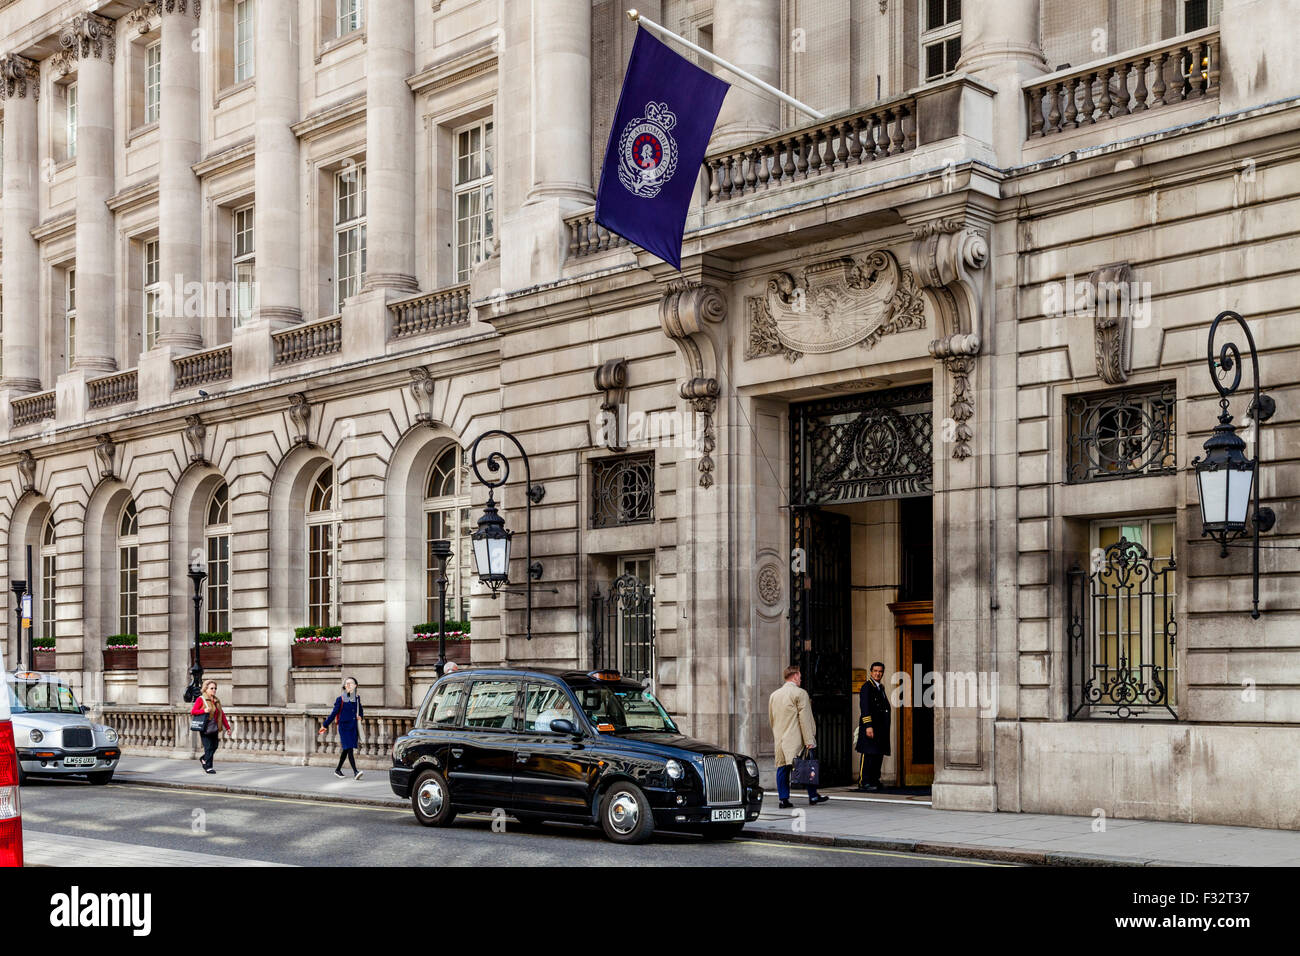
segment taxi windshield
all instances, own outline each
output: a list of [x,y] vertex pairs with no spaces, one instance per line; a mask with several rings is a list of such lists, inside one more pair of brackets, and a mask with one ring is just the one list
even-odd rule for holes
[[604,733],[631,733],[646,732],[680,734],[679,730],[649,690],[614,685],[610,686],[578,686],[573,689],[583,709],[593,725]]
[[81,708],[70,687],[65,684],[46,681],[27,681],[10,677],[6,680],[11,710],[13,714],[30,713],[46,713],[81,714]]

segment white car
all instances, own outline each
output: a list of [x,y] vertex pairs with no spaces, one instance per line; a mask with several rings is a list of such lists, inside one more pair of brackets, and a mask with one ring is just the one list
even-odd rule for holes
[[[0,692],[0,867],[22,867],[24,863],[19,781],[13,730],[7,693]],[[2,653],[0,655],[0,675],[4,674]]]
[[84,775],[94,784],[105,784],[111,781],[121,754],[117,733],[112,727],[94,723],[86,717],[87,709],[78,702],[71,687],[53,675],[30,670],[3,674],[17,751],[20,785],[30,776]]

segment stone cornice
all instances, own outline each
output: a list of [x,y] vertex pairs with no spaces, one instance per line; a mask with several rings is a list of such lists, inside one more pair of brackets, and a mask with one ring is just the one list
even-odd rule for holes
[[486,39],[464,51],[435,62],[406,79],[408,86],[416,93],[431,93],[454,86],[479,76],[492,73],[497,67],[496,36]]
[[116,44],[115,21],[90,13],[82,13],[73,17],[60,32],[59,41],[62,49],[76,59],[107,59],[110,63],[115,62]]
[[46,242],[64,235],[75,235],[75,211],[71,211],[41,223],[31,231],[33,238],[40,242]]
[[309,140],[344,127],[358,121],[364,122],[366,103],[366,97],[364,93],[319,111],[292,125],[291,129],[299,139]]
[[203,178],[216,174],[228,172],[242,165],[252,164],[255,154],[256,143],[252,137],[241,142],[205,157],[191,167],[196,176]]
[[156,177],[145,182],[124,189],[109,198],[106,203],[109,209],[115,213],[134,209],[157,201],[159,184]]

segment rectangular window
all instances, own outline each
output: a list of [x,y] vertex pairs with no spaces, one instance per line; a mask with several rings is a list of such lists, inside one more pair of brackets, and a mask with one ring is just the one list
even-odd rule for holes
[[76,272],[75,268],[68,268],[65,273],[65,357],[67,370],[71,368],[75,360],[76,350]]
[[341,37],[360,29],[363,21],[363,0],[336,0],[336,36]]
[[590,528],[603,528],[654,522],[654,453],[649,452],[594,460],[591,464],[591,481],[592,493],[590,519]]
[[234,210],[232,217],[233,229],[232,244],[234,280],[236,284],[236,310],[234,318],[235,328],[241,327],[252,320],[255,303],[255,277],[254,206]]
[[954,73],[961,51],[961,0],[923,0],[923,29],[921,34],[922,60],[925,83],[937,80]]
[[333,626],[335,622],[334,594],[335,540],[335,527],[332,522],[308,525],[308,625],[313,626]]
[[234,82],[238,83],[250,79],[254,74],[254,0],[237,0],[234,17],[235,22],[234,41],[235,46],[234,65]]
[[1148,388],[1072,395],[1066,399],[1067,429],[1067,484],[1146,475],[1170,474],[1175,471],[1175,419],[1176,397],[1171,382]]
[[473,728],[510,729],[514,727],[514,711],[519,684],[514,681],[475,681],[466,705],[465,726]]
[[207,599],[206,604],[207,632],[229,632],[229,553],[230,537],[226,533],[207,537],[207,562],[208,578],[206,584]]
[[77,146],[77,104],[78,94],[76,81],[67,85],[65,96],[65,129],[66,159],[75,159]]
[[161,42],[157,41],[147,47],[145,53],[145,91],[144,124],[157,122],[160,114],[161,69]]
[[143,339],[145,351],[156,348],[160,330],[162,303],[162,294],[160,286],[159,259],[159,240],[144,242],[143,255],[143,308]]
[[1070,717],[1176,716],[1176,637],[1175,611],[1177,576],[1174,548],[1175,530],[1173,515],[1100,520],[1091,526],[1089,568],[1070,571],[1068,619],[1074,680],[1071,689]]
[[525,709],[524,732],[553,733],[551,726],[552,720],[565,719],[578,724],[575,712],[566,692],[558,684],[544,683],[529,683],[527,687]]
[[40,622],[33,621],[33,631],[36,636],[55,637],[56,605],[56,554],[52,548],[43,547],[41,562],[42,568]]
[[366,171],[364,165],[356,165],[337,173],[335,177],[335,259],[336,311],[341,312],[345,300],[359,293],[364,276],[366,261]]
[[467,685],[465,681],[461,681],[442,685],[434,694],[427,705],[419,723],[420,727],[451,727],[456,725],[460,707]]
[[455,132],[455,171],[453,188],[455,248],[457,282],[467,282],[475,265],[491,254],[491,243],[494,233],[494,147],[493,121],[486,120]]
[[119,611],[118,634],[137,634],[138,564],[138,548],[134,545],[119,547]]

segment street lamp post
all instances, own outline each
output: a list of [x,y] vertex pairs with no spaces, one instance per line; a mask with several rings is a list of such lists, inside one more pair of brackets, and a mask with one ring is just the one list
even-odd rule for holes
[[202,692],[202,681],[203,671],[200,658],[200,625],[202,598],[202,586],[208,575],[198,563],[192,565],[188,574],[194,586],[194,632],[193,663],[191,669],[192,680],[184,695],[184,700],[191,703],[199,697]]
[[[1207,349],[1207,358],[1212,382],[1220,396],[1221,413],[1210,437],[1204,444],[1205,456],[1196,458],[1191,462],[1196,474],[1203,524],[1202,536],[1209,536],[1220,544],[1222,558],[1228,557],[1228,542],[1250,534],[1253,540],[1253,586],[1252,619],[1259,619],[1259,535],[1270,530],[1276,521],[1272,509],[1260,506],[1259,429],[1276,411],[1276,401],[1261,392],[1258,358],[1252,334],[1241,314],[1226,310],[1217,316],[1210,327]],[[1246,458],[1246,443],[1237,433],[1228,410],[1230,397],[1241,385],[1242,359],[1238,345],[1227,342],[1215,356],[1215,335],[1224,320],[1236,322],[1244,332],[1252,364],[1254,397],[1246,415],[1256,424],[1256,459]],[[1223,381],[1230,372],[1232,381]]]
[[[15,650],[20,667],[22,659],[22,598],[26,592],[27,584],[26,580],[12,580],[11,585],[15,598],[15,619],[16,627]],[[29,666],[34,665],[34,658],[29,661]],[[34,657],[32,653],[28,657]]]
[[506,430],[494,429],[480,435],[471,446],[470,459],[475,475],[489,490],[488,499],[476,532],[471,536],[476,570],[480,581],[491,589],[494,595],[509,584],[509,568],[512,532],[506,529],[496,507],[494,490],[506,484],[509,476],[509,461],[502,452],[492,451],[483,462],[492,479],[484,477],[477,454],[480,443],[486,438],[501,437],[512,442],[518,451],[525,470],[526,504],[526,639],[531,640],[533,581],[542,577],[542,565],[531,558],[531,507],[543,500],[546,491],[542,485],[532,483],[529,459],[518,439]]
[[447,563],[452,551],[451,542],[446,539],[436,539],[431,542],[431,551],[433,556],[438,562],[439,574],[437,581],[439,597],[439,654],[436,664],[436,672],[439,679],[443,676],[446,664],[445,647],[446,640],[445,636],[446,614],[445,606],[447,581],[446,572]]

